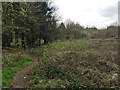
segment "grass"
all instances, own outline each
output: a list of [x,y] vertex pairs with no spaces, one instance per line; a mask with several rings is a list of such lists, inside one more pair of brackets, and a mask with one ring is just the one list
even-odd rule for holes
[[10,54],[8,55],[4,55],[2,60],[3,62],[2,77],[2,87],[4,88],[8,88],[10,83],[11,83],[12,80],[15,75],[15,73],[24,67],[32,63],[32,57],[31,59],[28,55],[24,54],[20,55],[21,54]]
[[113,78],[112,80],[113,74],[118,73],[118,67],[116,59],[117,59],[117,54],[116,50],[117,42],[114,40],[100,40],[102,39],[96,40],[90,40],[83,39],[79,40],[75,40],[63,42],[57,41],[48,45],[43,46],[39,48],[34,48],[29,50],[29,52],[33,54],[38,55],[38,57],[42,57],[42,61],[40,61],[39,65],[33,69],[30,73],[31,80],[30,81],[29,85],[33,88],[80,88],[84,89],[89,87],[90,88],[118,88],[118,86],[117,77],[114,81]]
[[0,70],[0,89],[2,89],[2,70]]
[[[81,89],[92,88],[104,88],[109,89],[111,88],[118,89],[118,77],[114,77],[114,75],[118,75],[118,69],[119,71],[117,58],[117,48],[116,48],[118,43],[117,40],[113,39],[85,39],[82,39],[78,40],[72,40],[63,42],[57,41],[52,43],[48,45],[44,45],[40,47],[34,48],[30,48],[26,51],[37,56],[42,58],[42,61],[39,61],[39,65],[33,68],[30,74],[29,86],[33,89],[40,88],[77,88]],[[3,83],[3,87],[8,87],[12,79],[17,71],[24,67],[28,65],[32,62],[32,60],[27,54],[21,53],[16,53],[18,54],[12,53],[16,51],[12,50],[13,52],[8,53],[10,54],[3,53]],[[4,52],[8,52],[5,49]]]
[[[37,56],[42,57],[42,60],[38,66],[34,68],[33,69],[31,72],[31,77],[33,81],[32,81],[31,85],[34,86],[36,87],[34,88],[42,87],[40,88],[45,88],[62,87],[75,87],[84,88],[84,85],[81,84],[76,80],[73,81],[72,78],[70,71],[67,72],[61,69],[59,68],[61,67],[55,67],[59,65],[57,64],[63,63],[61,61],[56,59],[57,56],[61,56],[61,58],[63,57],[64,59],[64,55],[71,54],[69,55],[74,54],[76,53],[74,52],[78,50],[75,48],[84,49],[88,47],[88,42],[87,44],[86,40],[72,40],[74,41],[59,42],[59,41],[52,43],[53,44],[43,46],[40,48],[32,49],[28,51],[32,53],[32,54],[39,55]],[[52,80],[55,79],[55,82],[51,83],[49,82],[53,82],[50,80]],[[54,60],[58,62],[54,63]],[[42,83],[39,82],[42,81]],[[64,83],[64,85],[61,84]],[[68,76],[69,78],[66,77]],[[66,79],[65,81],[63,80]],[[68,62],[69,64],[69,61]],[[58,84],[55,84],[56,83]],[[41,84],[43,85],[40,85]]]

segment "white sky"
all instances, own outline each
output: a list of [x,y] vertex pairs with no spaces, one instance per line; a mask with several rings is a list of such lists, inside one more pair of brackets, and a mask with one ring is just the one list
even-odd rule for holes
[[61,22],[65,22],[67,19],[71,19],[73,21],[78,22],[82,25],[85,26],[89,25],[90,26],[96,26],[98,28],[105,27],[109,25],[114,22],[117,22],[118,20],[118,1],[120,0],[52,0],[54,1],[56,6],[59,8],[58,11],[58,12],[62,19]]

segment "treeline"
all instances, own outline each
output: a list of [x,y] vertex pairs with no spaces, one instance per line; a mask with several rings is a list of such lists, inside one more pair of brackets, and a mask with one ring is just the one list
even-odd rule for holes
[[112,38],[116,38],[117,40],[118,36],[118,26],[116,25],[111,25],[109,26],[105,29],[98,29],[95,27],[88,27],[84,28],[86,27],[80,25],[80,24],[72,22],[71,20],[68,24],[61,23],[61,24],[58,29],[59,29],[59,30],[61,34],[59,35],[62,35],[58,38],[61,40],[76,39],[80,39],[84,38],[91,39],[101,39]]
[[100,39],[113,38],[118,38],[118,26],[116,25],[111,25],[109,26],[105,29],[89,28],[85,29],[85,31],[86,29],[89,35],[89,38],[93,39],[97,39],[95,38]]
[[37,44],[40,45],[41,38],[42,40],[43,38],[45,44],[52,41],[56,39],[56,38],[55,34],[57,29],[56,30],[57,25],[54,13],[56,9],[56,8],[48,6],[48,4],[51,5],[47,2],[36,2],[32,3],[26,2],[12,2],[8,3],[4,2],[6,3],[2,3],[2,37],[2,44],[3,48],[6,47],[10,47],[14,45],[21,45],[23,47],[29,46],[33,46]]
[[73,39],[92,38],[92,39],[97,38],[106,38],[117,37],[118,35],[118,27],[116,26],[110,26],[105,30],[96,30],[98,29],[94,27],[92,28],[85,28],[79,24],[78,23],[70,22],[66,24],[64,23],[58,23],[57,20],[58,22],[56,11],[58,9],[50,4],[52,2],[31,2],[33,3],[27,2],[5,2],[3,3],[2,4],[2,46],[3,48],[16,46],[20,46],[24,47],[39,46],[41,45],[41,40],[45,41],[44,42],[43,44],[47,44],[52,42],[56,40],[60,40],[63,41]]

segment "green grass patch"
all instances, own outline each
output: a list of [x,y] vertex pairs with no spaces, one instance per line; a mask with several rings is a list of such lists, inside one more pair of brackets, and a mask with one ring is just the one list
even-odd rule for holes
[[9,87],[9,83],[10,84],[12,80],[15,75],[15,73],[24,67],[27,66],[32,63],[32,58],[28,57],[30,56],[25,55],[21,56],[23,55],[14,54],[10,54],[10,55],[4,57],[3,60],[3,67],[4,65],[2,72],[2,87],[5,88]]

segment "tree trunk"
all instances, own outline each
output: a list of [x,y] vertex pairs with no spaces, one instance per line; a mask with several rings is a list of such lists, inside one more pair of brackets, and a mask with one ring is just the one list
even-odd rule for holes
[[19,43],[18,42],[18,33],[16,29],[15,31],[15,44]]
[[22,32],[22,46],[25,50],[25,45],[24,38],[24,34]]
[[46,38],[44,40],[44,44],[45,46],[48,42]]
[[38,46],[39,45],[40,47],[41,43],[41,39],[39,38]]

